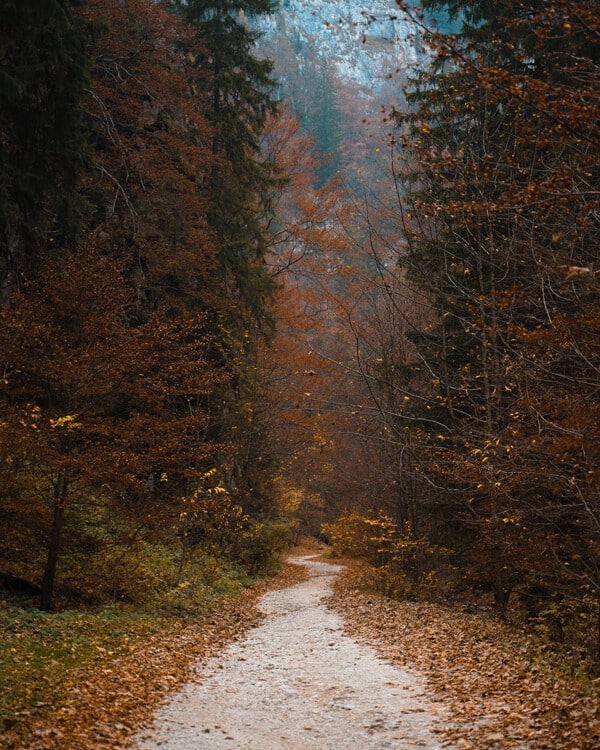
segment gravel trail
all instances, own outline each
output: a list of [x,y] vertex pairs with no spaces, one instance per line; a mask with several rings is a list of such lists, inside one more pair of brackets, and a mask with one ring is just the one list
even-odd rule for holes
[[371,648],[343,634],[343,621],[322,601],[330,592],[330,583],[341,567],[307,557],[291,560],[308,567],[312,578],[291,588],[267,593],[259,604],[267,617],[242,640],[233,644],[220,656],[200,664],[197,669],[197,679],[172,696],[156,714],[154,726],[138,735],[132,747],[136,750],[398,750],[420,748],[439,750],[443,744],[430,728],[445,717],[442,707],[426,697],[422,680],[415,673],[392,666],[379,658]]

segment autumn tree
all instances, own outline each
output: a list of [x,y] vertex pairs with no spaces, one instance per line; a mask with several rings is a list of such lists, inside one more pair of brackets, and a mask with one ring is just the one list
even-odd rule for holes
[[99,3],[80,8],[83,20],[99,28],[85,109],[94,159],[80,186],[88,206],[84,231],[70,253],[47,254],[4,299],[2,345],[2,511],[15,542],[6,548],[23,552],[26,536],[37,541],[27,549],[28,575],[42,579],[42,606],[50,607],[66,541],[79,537],[94,550],[96,533],[107,524],[128,534],[177,543],[181,503],[219,478],[207,480],[224,451],[208,408],[217,386],[222,387],[231,375],[224,366],[215,364],[214,286],[218,266],[203,185],[213,163],[210,144],[213,131],[202,113],[202,102],[192,95],[181,43],[186,37],[185,27],[161,5],[133,0],[125,4]]
[[11,296],[11,307],[2,311],[3,384],[2,389],[2,444],[3,512],[16,516],[5,527],[18,536],[9,547],[21,546],[27,536],[37,542],[22,551],[33,571],[40,560],[40,547],[46,547],[41,604],[44,609],[51,606],[58,560],[61,554],[65,525],[77,514],[86,518],[88,527],[100,519],[107,508],[168,537],[178,516],[179,498],[189,495],[210,461],[214,462],[216,449],[206,442],[207,416],[201,406],[216,377],[205,362],[206,345],[199,320],[179,320],[175,327],[156,309],[143,325],[131,326],[125,312],[135,306],[135,294],[124,278],[122,264],[96,251],[84,248],[53,265],[48,264],[35,280]]
[[390,495],[385,486],[387,476],[381,461],[383,441],[379,417],[355,359],[356,343],[351,327],[363,314],[372,295],[368,284],[373,280],[356,246],[355,204],[339,179],[320,185],[320,160],[315,156],[314,140],[304,132],[298,119],[284,110],[281,116],[268,124],[263,149],[281,164],[288,181],[284,189],[273,196],[277,219],[271,226],[272,271],[280,285],[275,309],[278,329],[272,347],[260,353],[259,366],[269,386],[266,392],[271,415],[271,451],[278,459],[277,486],[286,504],[292,506],[304,532],[318,535],[322,524],[344,509],[370,509]]
[[[464,20],[461,34],[429,36],[435,60],[413,85],[409,97],[415,111],[397,119],[404,129],[393,136],[403,154],[396,162],[406,240],[399,263],[436,309],[437,318],[412,337],[430,373],[429,399],[419,402],[442,427],[424,434],[428,460],[423,465],[432,483],[445,490],[445,504],[460,521],[473,577],[491,576],[499,602],[506,602],[515,585],[524,594],[542,584],[548,596],[576,597],[581,617],[598,615],[596,559],[598,544],[596,458],[585,436],[594,434],[597,347],[593,344],[596,315],[598,108],[598,30],[592,3],[555,0],[545,4],[426,3],[427,8],[448,8],[451,17]],[[426,414],[419,409],[410,418]]]
[[214,309],[217,260],[214,236],[208,224],[208,199],[203,186],[214,164],[210,143],[213,132],[204,114],[204,104],[194,96],[189,79],[189,64],[179,48],[188,35],[184,25],[160,4],[131,0],[118,6],[103,2],[82,10],[89,19],[105,27],[96,44],[90,97],[86,105],[96,159],[84,185],[87,199],[95,209],[89,218],[89,227],[98,243],[110,253],[124,252],[130,256],[129,279],[136,290],[140,319],[160,301],[168,299],[175,308]]

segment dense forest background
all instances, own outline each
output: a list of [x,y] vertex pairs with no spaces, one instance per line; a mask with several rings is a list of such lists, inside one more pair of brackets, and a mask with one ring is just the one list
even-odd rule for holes
[[[427,16],[405,7],[428,50],[428,62],[397,83],[403,95],[380,115],[377,138],[359,145],[343,140],[352,91],[333,87],[327,71],[320,76],[301,123],[286,102],[276,102],[272,64],[254,53],[256,37],[245,20],[274,10],[270,1],[235,2],[32,2],[4,2],[0,27],[0,316],[0,517],[2,580],[11,590],[40,595],[42,608],[113,603],[192,609],[196,599],[270,569],[280,548],[300,534],[323,535],[339,552],[357,554],[370,564],[370,584],[390,596],[494,603],[500,611],[529,622],[543,637],[592,663],[600,660],[599,277],[600,28],[593,0],[422,2]],[[444,15],[446,33],[428,27],[436,12]]]

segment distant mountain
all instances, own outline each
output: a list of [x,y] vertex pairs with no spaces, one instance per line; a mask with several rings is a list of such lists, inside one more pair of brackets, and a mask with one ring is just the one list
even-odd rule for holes
[[408,16],[399,10],[395,0],[373,0],[363,3],[358,0],[282,0],[277,12],[253,24],[260,33],[259,51],[273,60],[282,98],[290,102],[292,110],[315,138],[317,150],[329,157],[329,163],[323,167],[321,178],[326,179],[350,163],[356,172],[370,168],[374,150],[383,137],[381,112],[392,105],[404,106],[403,87],[414,68],[428,60],[427,52],[422,43],[422,31]]

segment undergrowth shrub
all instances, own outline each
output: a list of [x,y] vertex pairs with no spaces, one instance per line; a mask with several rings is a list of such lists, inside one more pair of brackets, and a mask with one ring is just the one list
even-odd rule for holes
[[[253,576],[274,574],[278,571],[280,554],[290,543],[292,524],[286,520],[251,518],[231,497],[212,471],[207,473],[204,485],[190,496],[179,499],[180,505],[169,509],[162,523],[149,523],[124,507],[117,508],[103,495],[74,495],[66,512],[53,602],[55,610],[100,608],[116,604],[142,610],[186,614],[202,610],[210,599],[235,592],[248,585]],[[4,581],[19,580],[32,594],[22,596],[23,604],[36,606],[39,601],[39,587],[45,563],[44,529],[39,529],[39,537],[23,538],[15,536],[0,554],[0,595],[5,587]]]
[[592,662],[599,657],[597,650],[597,635],[596,631],[598,620],[597,604],[595,593],[589,589],[580,592],[580,598],[565,595],[554,592],[539,603],[535,611],[530,608],[528,612],[528,619],[543,642],[555,644],[562,652],[571,651],[573,655],[585,658]]
[[[98,604],[109,602],[120,603],[144,610],[151,609],[173,614],[192,614],[205,609],[207,601],[221,595],[235,593],[250,581],[239,565],[199,547],[186,551],[185,556],[180,548],[157,542],[138,540],[125,547],[113,547],[102,550],[89,559],[85,580],[79,579],[80,593],[89,603]],[[77,569],[69,570],[67,565],[62,577],[67,579],[60,587],[68,590],[70,581],[78,573]]]
[[276,521],[257,521],[250,524],[240,537],[237,558],[250,575],[274,575],[279,570],[282,552],[290,546],[292,533],[294,527],[293,523],[285,519],[280,519]]
[[399,526],[386,514],[381,511],[376,515],[371,516],[354,513],[343,515],[337,522],[324,525],[323,531],[332,545],[335,554],[361,559],[368,563],[370,569],[364,577],[364,583],[371,589],[395,599],[418,599],[432,594],[435,588],[437,567],[441,557],[447,554],[446,550],[431,543],[426,537],[415,534],[410,523]]

